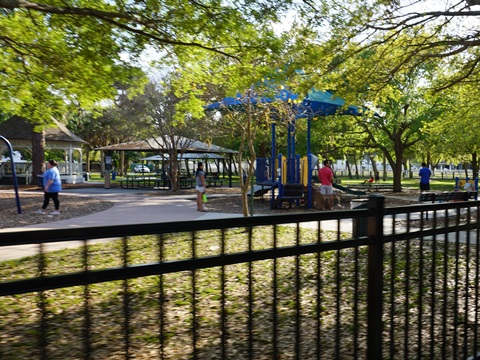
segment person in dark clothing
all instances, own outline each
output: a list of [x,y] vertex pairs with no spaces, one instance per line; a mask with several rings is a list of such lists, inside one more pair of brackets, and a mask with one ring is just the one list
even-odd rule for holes
[[419,172],[420,180],[420,190],[423,191],[429,191],[430,189],[430,184],[431,170],[428,168],[426,163],[422,163],[422,166]]

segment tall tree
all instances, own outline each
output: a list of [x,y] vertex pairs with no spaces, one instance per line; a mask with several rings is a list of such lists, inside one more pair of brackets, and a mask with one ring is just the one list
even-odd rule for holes
[[[243,52],[249,51],[249,42],[243,31],[248,26],[278,19],[277,14],[289,4],[284,1],[272,1],[267,3],[249,2],[220,2],[211,0],[200,3],[187,0],[155,0],[147,2],[119,2],[86,0],[80,5],[74,1],[64,1],[60,2],[49,0],[39,3],[26,0],[0,0],[0,103],[4,112],[19,115],[32,120],[36,125],[41,139],[42,128],[50,123],[50,117],[63,113],[68,106],[80,106],[87,110],[100,100],[114,98],[116,94],[115,83],[143,85],[145,79],[139,69],[142,51],[147,47],[156,49],[162,62],[175,61],[177,56],[189,54],[187,48],[197,48],[228,56],[235,59]],[[34,162],[34,172],[40,171],[42,154]]]
[[[382,49],[388,61],[387,66],[382,71],[383,83],[387,83],[396,73],[415,70],[420,64],[427,64],[436,59],[442,59],[451,67],[451,71],[445,73],[436,85],[437,89],[445,88],[454,84],[480,81],[480,54],[478,50],[480,45],[480,30],[474,25],[480,15],[479,6],[470,6],[468,1],[459,0],[454,2],[429,0],[375,0],[367,2],[351,1],[319,0],[307,3],[299,13],[305,26],[297,29],[308,33],[307,44],[314,44],[320,37],[324,43],[323,62],[314,70],[317,75],[326,76],[340,67],[351,58],[373,49]],[[399,47],[403,49],[402,53],[392,57],[388,56]],[[375,72],[377,67],[371,63],[370,71]],[[311,48],[304,56],[309,57],[312,52]]]

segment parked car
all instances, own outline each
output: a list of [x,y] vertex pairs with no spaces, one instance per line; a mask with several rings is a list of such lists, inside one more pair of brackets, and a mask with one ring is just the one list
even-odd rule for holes
[[133,169],[135,173],[149,173],[150,171],[150,170],[146,165],[138,164],[136,165],[135,165]]

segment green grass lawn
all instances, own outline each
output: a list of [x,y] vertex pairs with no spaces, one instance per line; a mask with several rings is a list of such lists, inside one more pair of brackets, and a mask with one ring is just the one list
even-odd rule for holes
[[[451,179],[443,179],[439,177],[433,177],[430,183],[432,191],[453,191],[455,186],[455,180]],[[419,178],[402,178],[402,187],[404,188],[419,189]],[[358,178],[339,177],[341,180],[341,184],[348,187],[350,185],[362,183],[364,180],[368,180],[368,177],[362,178],[356,179]],[[386,182],[381,179],[380,184],[393,184],[393,178],[387,178]]]
[[[455,184],[455,180],[451,178],[446,178],[442,179],[440,175],[432,178],[431,183],[431,190],[436,191],[453,191]],[[402,187],[404,188],[419,189],[419,181],[418,177],[411,178],[402,178]],[[341,180],[341,184],[348,187],[349,185],[362,183],[364,180],[368,180],[368,177],[353,178],[349,178],[344,176],[345,177],[337,177]],[[98,173],[90,173],[90,181],[103,182],[104,178]],[[116,180],[110,180],[111,185],[117,184],[119,185],[121,180],[125,180],[125,177],[116,176]],[[240,180],[238,176],[232,176],[232,186],[236,187],[239,186],[239,182]],[[385,182],[381,179],[380,184],[393,184],[393,178],[389,177]],[[224,179],[228,181],[228,176]],[[226,183],[223,184],[226,186]]]
[[[86,307],[89,311],[91,359],[125,359],[124,345],[125,313],[124,301],[128,301],[128,321],[130,356],[136,359],[160,358],[160,351],[169,359],[192,359],[192,329],[195,329],[198,359],[220,359],[221,323],[222,311],[225,318],[226,357],[230,359],[248,359],[248,318],[251,314],[254,359],[272,359],[272,318],[276,319],[277,346],[281,354],[294,354],[297,318],[301,334],[300,359],[313,359],[316,346],[316,327],[320,327],[320,348],[324,359],[351,358],[354,330],[360,336],[359,351],[364,351],[366,331],[367,248],[361,247],[342,250],[230,265],[223,269],[219,267],[132,279],[125,282],[117,281],[0,298],[0,358],[5,359],[40,359],[38,340],[41,329],[40,304],[45,307],[44,330],[47,336],[46,357],[52,359],[82,359]],[[386,288],[385,295],[387,304],[394,301],[397,311],[394,316],[396,347],[401,348],[405,335],[404,299],[408,290],[410,341],[412,345],[418,342],[418,298],[422,298],[422,313],[427,320],[431,310],[441,319],[443,307],[430,308],[432,278],[436,283],[435,288],[442,289],[444,279],[452,288],[455,281],[460,281],[459,289],[467,288],[466,269],[477,267],[474,254],[466,256],[464,247],[449,246],[448,251],[439,241],[435,251],[416,240],[398,242],[394,250],[386,244],[385,265]],[[228,253],[296,245],[297,228],[279,225],[274,237],[272,227],[256,227],[249,242],[249,232],[242,228],[229,229],[224,232],[214,230],[196,232],[195,237],[195,257],[219,256],[222,248]],[[191,233],[165,234],[164,236],[128,237],[128,265],[135,265],[156,262],[161,254],[164,262],[187,259],[192,256]],[[82,262],[83,247],[47,253],[42,261],[44,276],[80,271],[87,265]],[[123,240],[117,240],[89,247],[88,269],[102,269],[123,266]],[[39,276],[39,255],[22,259],[0,262],[0,282]],[[313,243],[319,235],[322,241],[338,241],[350,235],[344,232],[339,239],[334,232],[300,228],[300,244]],[[436,302],[445,302],[449,324],[456,315],[453,292],[436,292]],[[448,260],[449,269],[434,279],[428,274],[431,268],[443,269]],[[341,336],[340,353],[335,355],[335,343],[337,320]],[[457,340],[450,331],[445,341],[449,350]],[[429,331],[422,331],[424,350],[428,353]],[[391,282],[395,283],[394,300],[388,289]],[[469,270],[470,284],[475,281],[475,271]],[[409,288],[405,288],[407,274],[416,274],[408,279]],[[388,333],[390,322],[386,320],[384,333]],[[272,312],[274,295],[276,300],[276,313]],[[358,319],[353,309],[354,303],[357,307]],[[337,309],[336,295],[341,298]],[[423,290],[419,294],[419,280]],[[192,303],[196,307],[193,318]]]

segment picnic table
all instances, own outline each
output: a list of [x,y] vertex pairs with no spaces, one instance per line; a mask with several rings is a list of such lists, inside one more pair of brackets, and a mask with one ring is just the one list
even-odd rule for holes
[[181,189],[188,189],[195,188],[195,180],[194,178],[190,178],[186,176],[180,176],[179,179],[179,185]]
[[476,200],[478,196],[478,192],[474,191],[470,191],[464,192],[466,191],[434,192],[422,192],[419,196],[419,201],[422,202],[433,202],[431,203],[439,202],[462,201]]
[[126,189],[152,188],[159,189],[161,188],[168,189],[170,188],[170,180],[166,177],[161,177],[159,178],[155,177],[143,176],[127,175],[124,180],[120,180],[120,184],[121,188]]
[[212,187],[210,186],[218,187],[222,187],[223,185],[223,181],[217,176],[207,176],[206,179],[207,187]]

